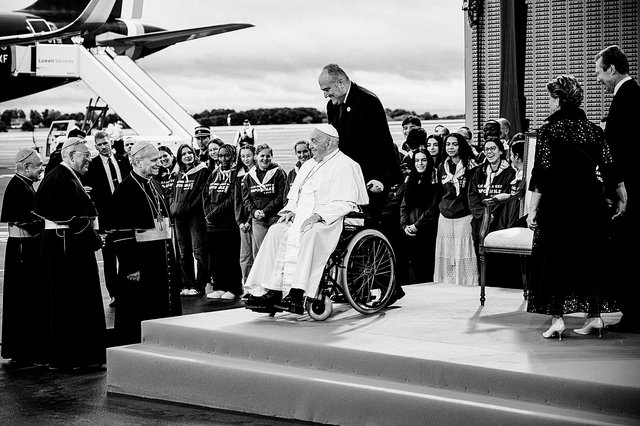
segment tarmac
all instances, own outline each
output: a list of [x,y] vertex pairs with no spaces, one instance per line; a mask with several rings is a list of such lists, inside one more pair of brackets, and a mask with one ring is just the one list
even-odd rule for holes
[[[259,416],[150,400],[107,394],[106,369],[96,370],[79,373],[66,373],[50,370],[45,366],[14,367],[6,360],[1,360],[0,376],[0,424],[29,425],[85,424],[98,425],[130,424],[143,425],[184,424],[193,425],[206,424],[229,425],[275,425],[300,424],[300,422],[281,420]],[[241,306],[240,302],[227,303],[210,301],[203,297],[182,297],[184,315],[225,309],[234,309]],[[113,327],[113,310],[106,304],[105,309],[108,327]]]

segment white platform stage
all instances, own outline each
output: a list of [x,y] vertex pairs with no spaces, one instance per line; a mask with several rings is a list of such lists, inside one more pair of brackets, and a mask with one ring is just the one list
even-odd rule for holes
[[[607,333],[600,339],[595,336],[578,336],[570,331],[581,326],[585,315],[565,316],[567,327],[563,341],[542,339],[541,334],[549,325],[548,317],[528,313],[520,290],[488,288],[486,306],[479,306],[479,289],[443,284],[424,284],[405,287],[407,296],[385,312],[365,317],[346,305],[337,305],[332,317],[322,323],[292,314],[277,314],[274,318],[242,309],[214,312],[143,322],[143,344],[109,348],[107,367],[109,392],[304,421],[333,424],[511,424],[523,422],[541,424],[640,424],[640,335]],[[617,322],[619,315],[604,315],[605,322]]]

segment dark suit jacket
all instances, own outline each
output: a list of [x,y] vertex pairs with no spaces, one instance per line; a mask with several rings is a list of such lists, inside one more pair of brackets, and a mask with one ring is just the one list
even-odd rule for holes
[[393,143],[383,105],[376,95],[352,82],[346,101],[340,105],[333,105],[330,100],[327,105],[328,121],[337,129],[339,136],[339,149],[359,164],[362,170],[366,182],[372,179],[380,180],[385,186],[385,190],[402,179],[397,156],[393,148]]
[[[92,159],[87,173],[83,178],[83,183],[92,188],[90,195],[98,214],[100,230],[108,230],[113,229],[113,195],[111,192],[106,172],[102,163],[102,160],[99,155]],[[129,175],[131,168],[128,160],[119,156],[114,156],[120,170],[121,176],[123,180]]]
[[625,183],[629,198],[628,208],[636,214],[640,205],[637,200],[640,196],[638,179],[640,175],[635,170],[640,153],[640,132],[637,127],[640,116],[640,87],[635,80],[629,80],[622,84],[611,103],[605,129],[605,136],[610,146],[620,174]]

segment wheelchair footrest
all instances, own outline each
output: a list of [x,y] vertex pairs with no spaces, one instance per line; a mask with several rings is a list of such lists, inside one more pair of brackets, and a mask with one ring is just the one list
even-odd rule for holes
[[305,314],[304,306],[292,306],[291,309],[286,308],[282,306],[278,306],[277,304],[273,307],[281,312],[289,312],[294,314],[303,315]]
[[279,312],[283,312],[283,310],[272,306],[271,307],[263,306],[257,306],[245,305],[245,308],[259,313],[265,313],[274,314]]

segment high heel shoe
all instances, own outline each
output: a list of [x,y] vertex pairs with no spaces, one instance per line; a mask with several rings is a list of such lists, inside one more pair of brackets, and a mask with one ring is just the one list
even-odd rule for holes
[[552,323],[549,329],[542,334],[543,337],[547,339],[555,336],[556,335],[558,336],[558,340],[561,341],[562,339],[562,334],[565,330],[565,325],[562,317],[557,318],[553,318]]
[[601,317],[592,317],[587,319],[581,328],[572,330],[577,334],[584,335],[594,334],[597,332],[599,338],[603,337],[602,336],[602,330],[606,327]]

